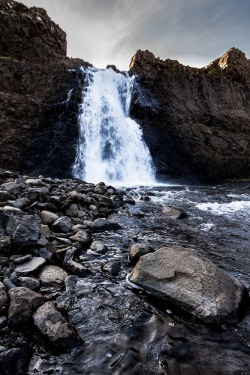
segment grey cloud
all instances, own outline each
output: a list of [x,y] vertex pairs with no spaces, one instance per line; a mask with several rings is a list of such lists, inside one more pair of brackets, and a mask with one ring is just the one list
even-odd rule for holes
[[250,2],[245,0],[191,0],[62,0],[23,0],[23,3],[29,6],[37,6],[45,8],[52,19],[66,31],[68,38],[68,55],[75,57],[80,57],[101,68],[109,64],[115,64],[122,69],[126,69],[131,58],[137,49],[148,49],[163,59],[169,58],[176,59],[185,64],[196,66],[204,65],[219,56],[232,46],[240,48],[249,56],[250,48],[248,40],[250,25],[248,18],[250,13]]

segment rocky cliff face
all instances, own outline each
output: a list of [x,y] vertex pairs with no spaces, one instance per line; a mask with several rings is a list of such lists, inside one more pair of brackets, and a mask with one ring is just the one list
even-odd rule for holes
[[79,59],[70,59],[66,57],[66,35],[48,16],[45,10],[38,8],[29,8],[14,1],[0,0],[0,127],[0,168],[9,168],[23,172],[40,173],[65,177],[70,175],[71,166],[75,156],[75,145],[78,134],[77,120],[78,112],[78,105],[81,99],[81,73],[78,66],[89,64]]
[[156,167],[159,176],[196,176],[199,180],[212,182],[229,178],[250,176],[250,62],[241,51],[232,48],[220,58],[214,61],[206,67],[201,69],[186,67],[175,61],[167,60],[163,61],[156,57],[148,51],[138,51],[131,60],[130,71],[137,76],[133,95],[133,104],[131,110],[132,115],[143,128],[147,144],[149,145]]
[[[153,157],[158,176],[194,176],[203,181],[215,181],[236,177],[250,177],[250,62],[241,51],[233,48],[203,69],[190,68],[170,60],[161,61],[148,51],[138,51],[131,61],[130,72],[136,75],[136,83],[134,87],[131,114],[142,126],[145,138]],[[78,131],[77,117],[84,83],[84,75],[79,67],[91,65],[79,59],[66,58],[66,34],[48,16],[45,10],[38,8],[30,8],[11,0],[0,0],[0,168],[8,168],[24,173],[41,174],[60,177],[70,177],[72,165],[74,161]]]

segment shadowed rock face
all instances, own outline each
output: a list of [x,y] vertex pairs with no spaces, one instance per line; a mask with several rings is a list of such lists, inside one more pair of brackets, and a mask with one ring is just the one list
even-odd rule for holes
[[0,168],[9,168],[23,172],[42,173],[49,175],[65,177],[71,175],[71,166],[75,157],[75,147],[78,137],[77,117],[78,113],[78,105],[81,100],[83,78],[78,67],[90,65],[79,59],[71,59],[66,57],[66,34],[48,16],[45,10],[38,8],[29,8],[14,1],[0,0],[0,139]]
[[148,51],[138,51],[131,60],[130,71],[136,75],[136,84],[134,88],[131,113],[135,120],[142,125],[146,142],[149,146],[157,171],[158,175],[187,176],[194,176],[203,181],[216,181],[236,177],[242,178],[250,175],[250,62],[241,51],[232,48],[220,58],[214,61],[206,67],[201,69],[186,67],[173,60],[161,60]]

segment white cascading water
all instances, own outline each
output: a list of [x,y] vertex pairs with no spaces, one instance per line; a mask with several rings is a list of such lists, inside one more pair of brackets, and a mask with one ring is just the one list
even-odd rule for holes
[[96,183],[101,181],[108,182],[126,184],[149,184],[155,181],[155,174],[150,153],[142,138],[142,132],[138,124],[129,117],[129,110],[134,77],[130,77],[127,73],[118,73],[111,69],[100,70],[95,68],[88,68],[86,72],[87,76],[87,86],[84,91],[79,118],[80,126],[80,134],[76,160],[73,169],[74,176],[86,181]]

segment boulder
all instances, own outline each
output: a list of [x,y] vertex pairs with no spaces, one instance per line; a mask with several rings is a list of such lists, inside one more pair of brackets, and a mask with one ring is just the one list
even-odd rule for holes
[[9,255],[11,252],[11,238],[8,236],[1,236],[0,239],[0,254],[4,254]]
[[64,349],[71,348],[75,346],[79,343],[77,335],[70,329],[65,319],[62,315],[56,308],[54,302],[47,302],[37,309],[37,310],[33,315],[34,323],[44,336],[45,336],[54,344],[58,347]]
[[0,283],[0,310],[6,305],[8,301],[8,297],[6,292],[4,284],[1,281]]
[[14,325],[26,322],[31,318],[33,313],[37,308],[43,304],[44,300],[43,296],[41,294],[24,287],[16,287],[18,288],[13,288],[9,290],[10,305],[9,306],[8,317],[10,324]]
[[131,245],[130,249],[129,258],[132,264],[134,265],[137,263],[141,256],[145,255],[146,254],[154,252],[154,248],[153,247],[137,243],[138,244],[135,244]]
[[105,231],[109,231],[122,229],[122,227],[117,223],[115,223],[103,218],[99,218],[95,220],[93,226],[93,233],[101,232]]
[[77,204],[73,204],[69,206],[66,210],[66,215],[72,217],[78,217],[78,208]]
[[130,281],[140,286],[151,293],[172,303],[184,310],[192,314],[201,320],[208,323],[219,323],[222,321],[236,322],[241,303],[245,294],[245,288],[238,280],[219,268],[209,260],[196,254],[190,250],[180,246],[174,246],[167,248],[163,248],[153,253],[142,256],[136,265],[129,277]]
[[36,243],[39,237],[40,231],[40,227],[41,221],[38,215],[35,214],[33,215],[20,212],[21,213],[17,213],[8,215],[8,223],[6,229],[7,234],[11,237],[14,246],[20,251],[22,248],[27,247]]
[[0,202],[6,202],[6,201],[14,199],[13,194],[12,196],[9,192],[5,191],[0,191]]
[[22,375],[27,374],[27,369],[28,363],[30,359],[30,354],[31,356],[30,350],[26,347],[18,348],[20,347],[16,347],[12,348],[6,348],[6,350],[1,351],[0,354],[0,363],[1,375]]
[[40,268],[46,263],[46,260],[44,258],[40,257],[34,257],[29,261],[25,262],[18,265],[15,270],[17,274],[22,275],[27,275],[31,273],[35,272]]
[[70,237],[71,240],[77,242],[79,242],[81,246],[86,248],[91,244],[92,238],[90,234],[87,231],[81,230],[77,232],[77,233]]
[[46,225],[50,225],[54,223],[59,217],[55,213],[45,210],[40,212],[40,216],[43,224]]
[[90,248],[92,251],[97,253],[104,254],[108,251],[108,248],[100,241],[95,241],[91,244]]
[[176,219],[182,219],[187,217],[187,215],[183,210],[169,206],[165,206],[164,208],[163,206],[162,212],[164,216],[169,218]]
[[51,265],[48,265],[44,266],[39,275],[39,279],[44,287],[49,287],[60,288],[64,286],[64,282],[65,278],[69,275],[64,270],[57,266]]
[[83,277],[85,277],[87,273],[87,268],[81,264],[71,259],[69,259],[65,264],[67,268],[77,275]]
[[65,234],[69,232],[71,228],[72,224],[71,219],[69,217],[65,216],[59,218],[53,223],[52,228],[54,232],[62,233],[66,233]]
[[40,283],[38,279],[30,277],[20,277],[20,285],[21,287],[25,287],[32,290],[38,290],[40,286]]

